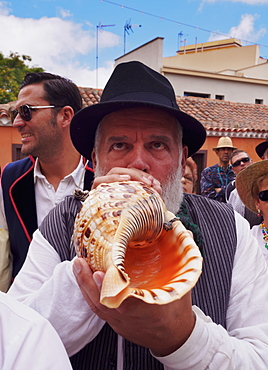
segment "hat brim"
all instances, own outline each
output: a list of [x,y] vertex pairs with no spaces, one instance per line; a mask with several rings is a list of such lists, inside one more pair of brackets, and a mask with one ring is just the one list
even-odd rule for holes
[[264,154],[264,153],[268,147],[268,140],[265,141],[256,146],[255,150],[257,154],[261,159],[262,157]]
[[236,177],[236,187],[240,198],[247,208],[251,210],[253,213],[257,213],[255,202],[255,199],[253,198],[252,191],[253,184],[255,183],[258,178],[268,173],[268,160],[264,160],[255,163],[242,170]]
[[232,146],[226,145],[225,146],[215,147],[211,149],[215,150],[225,148],[230,148],[234,150],[238,149],[237,148]]
[[183,142],[188,148],[188,156],[191,156],[201,148],[206,139],[206,132],[204,126],[197,120],[193,117],[181,111],[177,108],[169,108],[169,107],[144,101],[112,101],[108,102],[102,102],[86,107],[75,114],[71,122],[70,131],[72,141],[75,147],[81,155],[90,160],[92,151],[94,146],[95,135],[98,125],[104,116],[116,111],[129,108],[142,107],[150,107],[160,109],[170,113],[178,119],[183,129]]

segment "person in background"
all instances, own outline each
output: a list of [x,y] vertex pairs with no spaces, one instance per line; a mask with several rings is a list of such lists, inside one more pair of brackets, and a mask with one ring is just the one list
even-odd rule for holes
[[263,160],[267,160],[268,158],[268,136],[264,142],[262,142],[256,146],[255,150],[259,157]]
[[25,262],[8,293],[15,298],[34,308],[51,322],[59,334],[64,343],[74,369],[163,369],[163,365],[168,369],[268,369],[268,317],[264,308],[268,301],[268,271],[263,257],[255,239],[250,232],[248,223],[228,205],[198,195],[183,193],[181,179],[187,157],[192,155],[201,148],[206,138],[206,131],[201,123],[178,108],[174,89],[166,77],[138,61],[118,64],[105,87],[100,102],[81,110],[73,117],[71,125],[71,137],[79,153],[92,161],[95,170],[94,189],[100,184],[121,181],[138,181],[156,190],[162,197],[168,209],[180,218],[182,207],[189,222],[184,226],[192,231],[197,244],[204,253],[202,273],[194,288],[182,297],[167,305],[147,304],[133,297],[128,298],[117,308],[110,309],[100,303],[100,290],[104,273],[98,270],[93,273],[84,259],[75,257],[75,249],[72,239],[75,218],[82,205],[81,198],[74,195],[68,197],[51,211],[35,233]]
[[184,174],[181,180],[183,188],[183,191],[187,193],[195,193],[195,186],[197,179],[198,175],[197,174],[197,166],[194,160],[190,157],[188,159],[187,157],[186,164]]
[[236,187],[239,195],[246,207],[254,213],[258,214],[259,218],[263,218],[262,222],[258,225],[253,226],[251,230],[252,234],[256,238],[265,258],[268,264],[268,160],[265,160],[254,163],[238,174],[236,181]]
[[229,183],[235,179],[235,174],[232,169],[229,163],[231,154],[236,148],[233,146],[232,141],[229,137],[221,137],[218,142],[217,146],[213,148],[219,159],[219,163],[209,167],[205,168],[201,173],[200,187],[201,189],[201,195],[222,202],[226,202],[225,196],[226,188]]
[[11,252],[6,252],[8,260],[2,261],[2,270],[0,270],[0,290],[6,291],[11,283],[5,277],[8,270],[12,269],[12,279],[18,273],[25,259],[33,233],[41,223],[44,218],[51,209],[60,202],[78,186],[84,186],[84,179],[89,187],[94,175],[89,169],[84,177],[84,164],[81,156],[74,147],[70,138],[70,123],[72,118],[82,107],[82,100],[78,87],[71,81],[63,77],[48,73],[29,73],[25,77],[21,85],[15,108],[11,113],[11,122],[21,136],[21,152],[29,157],[8,164],[2,171],[0,197],[0,226],[9,233],[9,240],[0,245],[0,249],[4,250],[10,246]]
[[[241,200],[238,194],[236,187],[236,180],[234,180],[230,183],[229,183],[226,189],[226,198],[227,202],[233,205],[234,210],[241,214],[249,222],[250,226],[261,224],[262,218],[257,216],[257,215],[247,208]],[[233,170],[236,176],[243,170],[249,166],[253,163],[250,157],[245,151],[241,150],[235,150],[232,154],[230,159]]]
[[34,310],[21,303],[1,291],[0,294],[0,369],[7,370],[35,369],[42,370],[56,370],[63,369],[65,370],[72,369],[67,353],[57,333],[50,323]]
[[236,176],[240,171],[244,169],[253,163],[249,155],[245,151],[240,149],[241,150],[238,149],[233,151],[230,158],[230,162],[234,173],[235,173]]

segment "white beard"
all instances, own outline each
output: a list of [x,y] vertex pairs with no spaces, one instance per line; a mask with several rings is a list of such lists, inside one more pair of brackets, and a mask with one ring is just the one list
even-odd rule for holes
[[183,189],[181,181],[182,175],[182,173],[181,168],[178,168],[169,175],[165,184],[162,184],[162,197],[166,206],[168,210],[175,214],[179,211],[183,198]]
[[[162,197],[167,208],[171,212],[175,214],[179,211],[180,207],[183,197],[183,190],[181,180],[182,176],[182,172],[181,168],[178,168],[169,175],[165,183],[162,184]],[[104,168],[102,168],[97,164],[94,170],[94,177],[104,176],[108,171]]]

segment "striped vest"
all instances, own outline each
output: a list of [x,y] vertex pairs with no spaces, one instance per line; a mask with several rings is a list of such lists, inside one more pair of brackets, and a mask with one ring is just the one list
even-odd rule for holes
[[[204,250],[203,271],[196,285],[192,291],[192,303],[197,306],[216,323],[226,327],[226,314],[228,306],[231,284],[233,263],[237,242],[234,213],[231,206],[196,195],[185,194],[184,199],[190,219],[200,228],[204,241]],[[51,211],[40,227],[40,232],[55,249],[60,256],[62,261],[72,259],[75,255],[74,247],[70,244],[75,216],[81,207],[81,202],[70,196]],[[117,335],[106,323],[96,338],[75,355],[70,358],[73,368],[79,370],[88,369],[92,370],[105,369],[116,369],[117,347]],[[139,370],[163,369],[163,365],[151,356],[149,350],[124,339],[124,370]]]

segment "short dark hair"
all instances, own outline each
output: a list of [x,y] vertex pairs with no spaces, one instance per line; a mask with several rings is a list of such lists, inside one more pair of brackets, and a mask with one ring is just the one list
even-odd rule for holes
[[79,90],[77,86],[70,80],[61,76],[49,73],[43,72],[37,73],[28,73],[24,78],[23,82],[21,83],[20,90],[26,86],[34,84],[42,83],[44,87],[45,93],[44,99],[48,101],[50,105],[63,106],[67,105],[72,107],[75,113],[82,108],[82,98]]
[[248,157],[248,153],[246,151],[239,149],[235,150],[234,150],[231,155],[230,158],[231,161],[233,157],[241,153],[243,153],[247,154]]

